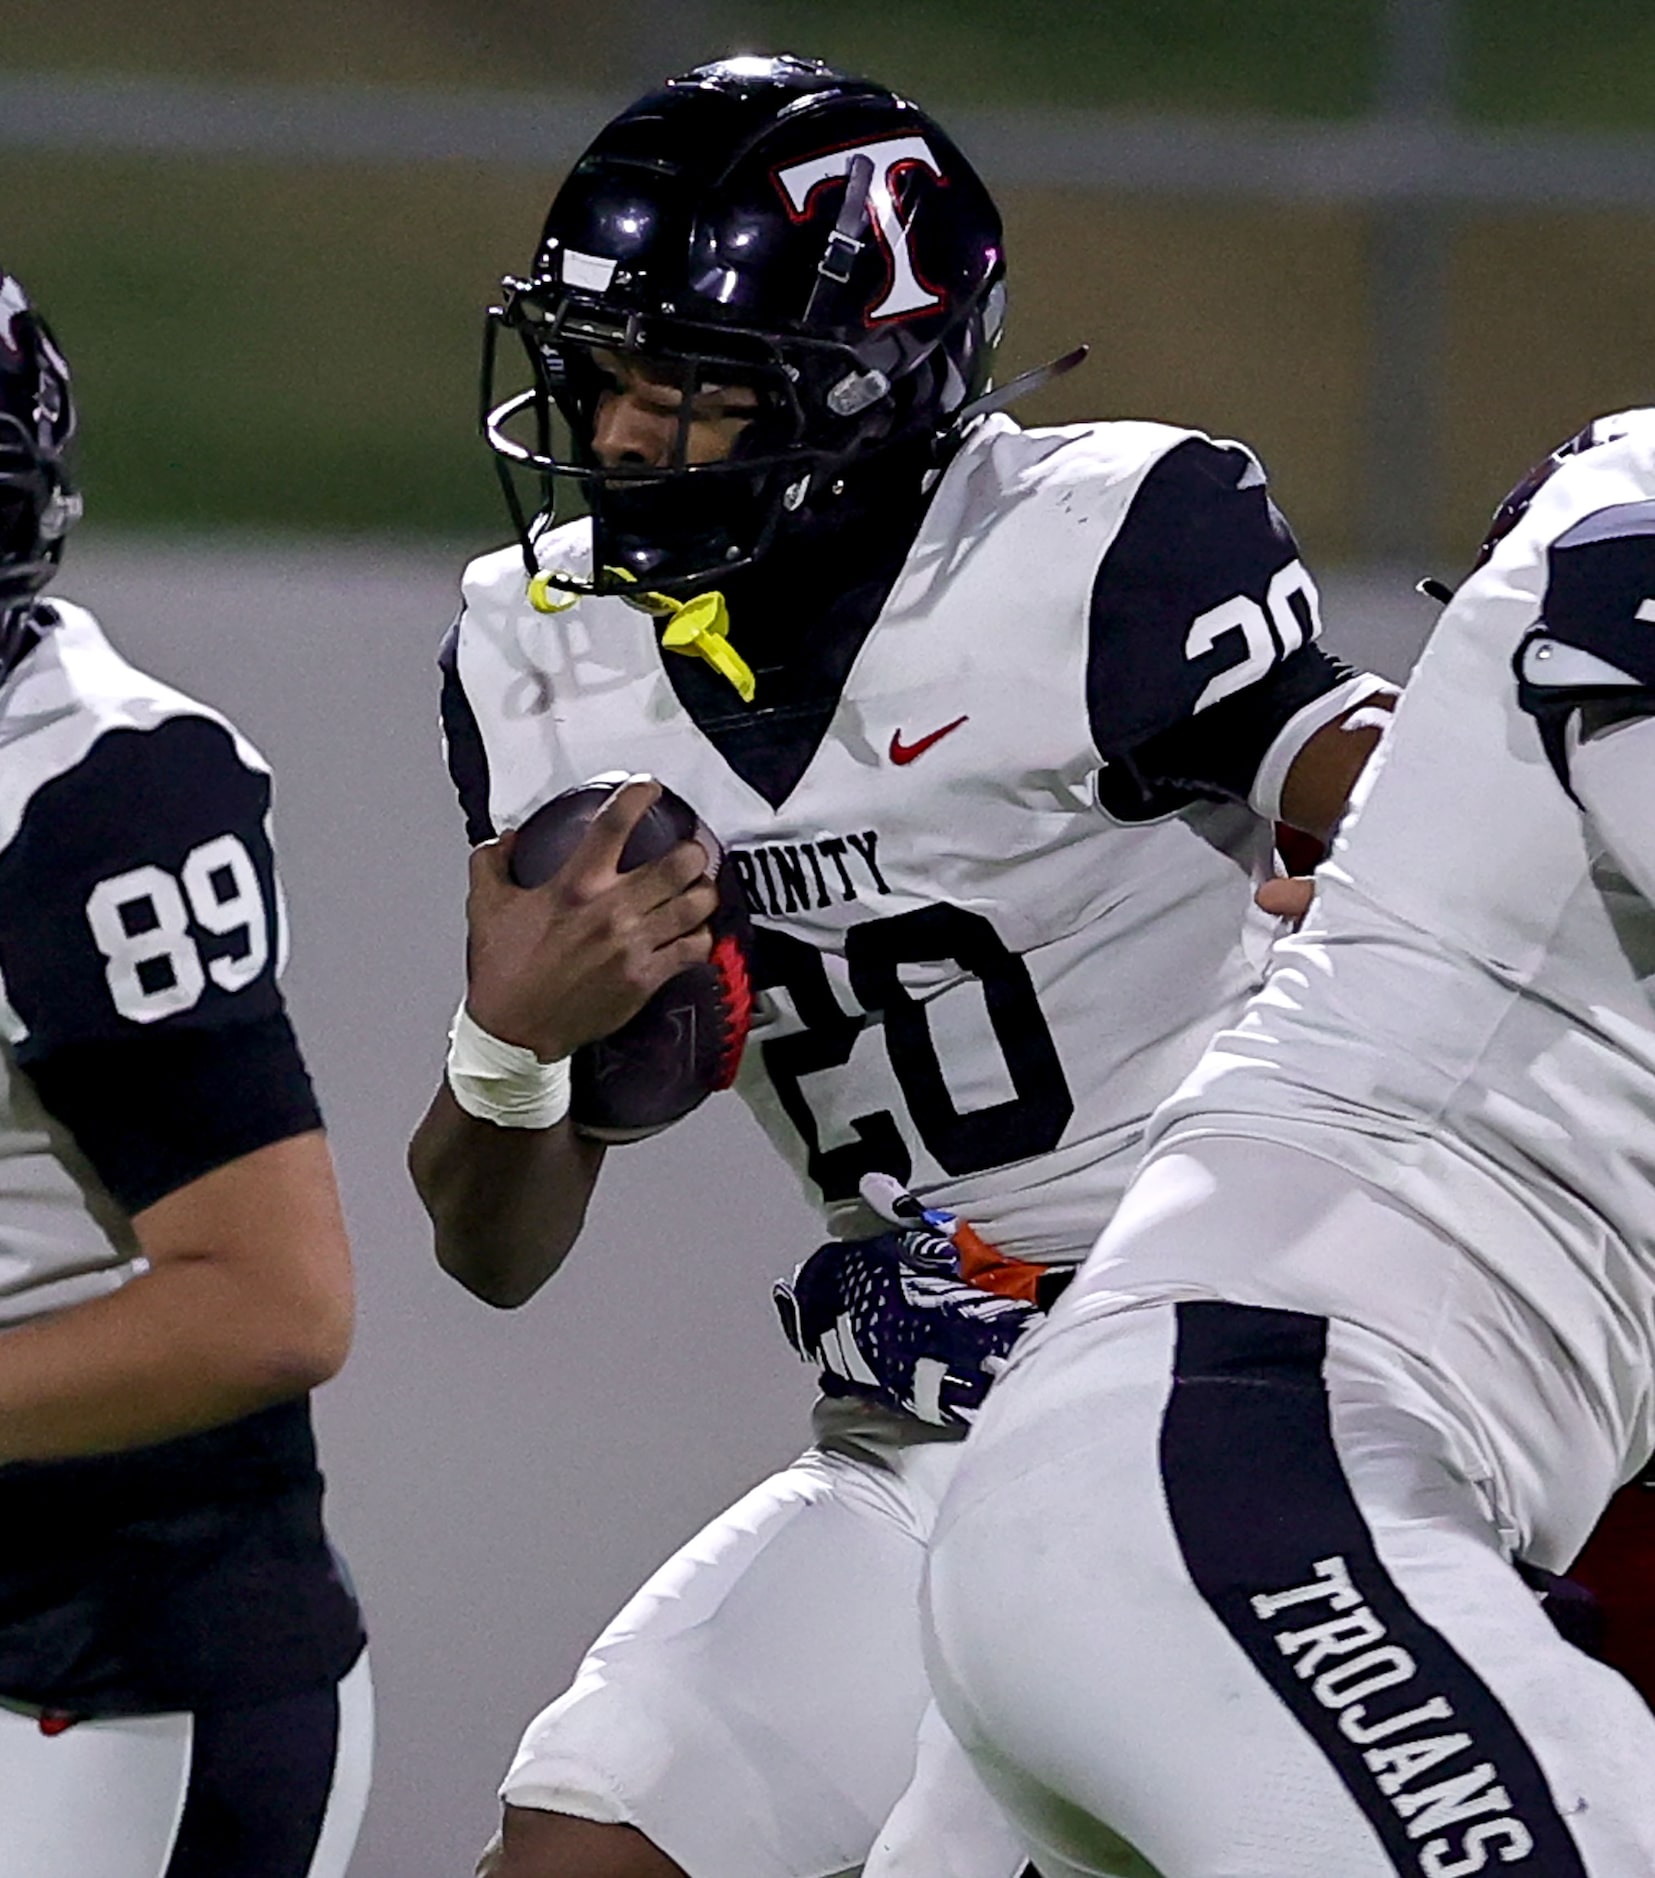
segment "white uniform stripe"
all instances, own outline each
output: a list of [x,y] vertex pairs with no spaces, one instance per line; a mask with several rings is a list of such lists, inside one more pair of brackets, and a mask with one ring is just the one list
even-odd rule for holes
[[193,1731],[191,1716],[178,1714],[81,1722],[59,1735],[44,1735],[34,1714],[0,1708],[0,1878],[160,1878],[170,1861],[188,1789]]
[[374,1753],[374,1698],[368,1654],[365,1650],[339,1687],[339,1723],[333,1778],[321,1833],[306,1878],[344,1878],[359,1831],[368,1796]]

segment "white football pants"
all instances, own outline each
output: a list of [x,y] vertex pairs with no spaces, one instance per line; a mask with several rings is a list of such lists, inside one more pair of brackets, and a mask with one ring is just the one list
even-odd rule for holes
[[1017,1878],[1027,1855],[958,1747],[928,1713],[918,1603],[925,1540],[960,1443],[889,1444],[885,1461],[816,1448],[756,1488],[697,1535],[647,1582],[591,1647],[569,1690],[531,1722],[501,1792],[507,1804],[634,1826],[694,1878],[822,1878],[863,1868],[884,1878]]
[[[1027,1841],[1043,1878],[1464,1878],[1483,1871],[1522,1878],[1648,1878],[1655,1869],[1655,1720],[1623,1679],[1562,1641],[1508,1561],[1501,1528],[1532,1523],[1519,1511],[1497,1509],[1465,1460],[1481,1433],[1447,1415],[1438,1380],[1375,1333],[1295,1310],[1196,1299],[1055,1321],[994,1390],[938,1518],[926,1588],[931,1676],[943,1713]],[[1548,1428],[1538,1407],[1531,1434],[1539,1470],[1568,1466],[1568,1429]]]
[[0,1706],[0,1878],[344,1878],[366,1805],[372,1757],[373,1697],[366,1653],[336,1687],[234,1710],[78,1721],[58,1732],[47,1732],[35,1713]]

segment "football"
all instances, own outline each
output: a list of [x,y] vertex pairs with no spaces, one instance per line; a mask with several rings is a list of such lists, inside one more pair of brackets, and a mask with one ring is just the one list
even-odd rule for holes
[[[663,786],[661,795],[630,833],[619,862],[622,872],[661,857],[683,840],[694,839],[704,847],[719,902],[710,922],[714,945],[708,963],[688,967],[659,988],[629,1022],[608,1036],[578,1049],[572,1059],[571,1121],[582,1134],[611,1145],[649,1137],[687,1115],[714,1091],[729,1086],[736,1076],[751,1020],[751,929],[744,894],[721,843],[682,798]],[[628,777],[602,776],[558,795],[533,812],[519,828],[509,864],[516,884],[533,888],[554,874],[577,846],[594,818]]]

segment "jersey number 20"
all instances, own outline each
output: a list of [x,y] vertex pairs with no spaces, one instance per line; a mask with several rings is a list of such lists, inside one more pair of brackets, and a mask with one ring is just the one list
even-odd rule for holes
[[[858,924],[847,931],[845,951],[851,989],[863,1010],[847,1014],[835,996],[821,952],[794,936],[765,927],[757,933],[757,985],[787,990],[804,1031],[762,1044],[763,1057],[780,1102],[806,1145],[808,1174],[829,1200],[853,1197],[862,1174],[877,1171],[905,1180],[912,1174],[912,1156],[893,1115],[878,1109],[851,1121],[858,1141],[826,1149],[800,1080],[812,1072],[844,1066],[873,1014],[880,1014],[888,1056],[923,1146],[951,1177],[972,1174],[1050,1151],[1057,1146],[1073,1112],[1072,1096],[1026,965],[981,914],[950,905],[932,905]],[[952,1099],[924,1004],[901,982],[901,965],[953,961],[976,979],[1014,1092],[1013,1099],[962,1112]]]

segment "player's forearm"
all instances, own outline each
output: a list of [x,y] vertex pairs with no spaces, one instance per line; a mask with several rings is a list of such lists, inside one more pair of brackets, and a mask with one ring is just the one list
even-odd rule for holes
[[433,1224],[436,1257],[443,1269],[479,1298],[499,1308],[514,1308],[530,1298],[560,1266],[579,1234],[603,1158],[603,1147],[577,1134],[567,1121],[543,1130],[502,1128],[464,1113],[443,1084],[410,1142],[408,1161],[414,1184]]
[[1331,838],[1345,812],[1353,788],[1381,738],[1386,721],[1399,701],[1400,693],[1386,689],[1367,695],[1360,705],[1318,729],[1298,753],[1284,781],[1281,797],[1281,820],[1324,843]]
[[243,1278],[206,1257],[171,1259],[110,1295],[0,1333],[0,1462],[58,1459],[143,1446],[230,1421],[312,1389],[337,1371],[349,1346],[349,1318],[326,1306],[274,1308],[272,1298],[249,1290]]

